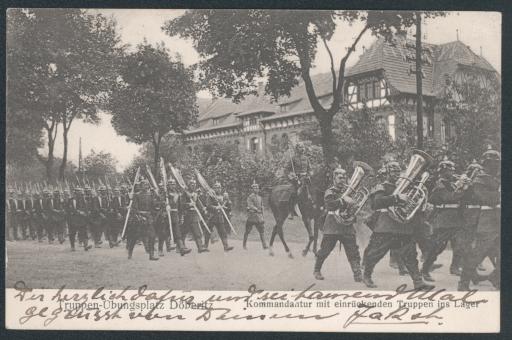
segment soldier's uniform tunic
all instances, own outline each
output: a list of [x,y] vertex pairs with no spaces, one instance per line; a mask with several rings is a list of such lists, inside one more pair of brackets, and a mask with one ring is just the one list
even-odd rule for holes
[[9,225],[11,236],[14,240],[18,240],[19,239],[18,234],[18,224],[19,226],[18,219],[18,202],[15,196],[13,194],[8,200],[8,204],[10,211],[10,225]]
[[66,209],[68,217],[69,239],[72,250],[75,250],[75,239],[78,234],[78,241],[84,246],[84,250],[87,251],[90,247],[88,244],[88,236],[87,232],[88,220],[87,206],[84,195],[76,194],[69,198],[67,202]]
[[21,238],[25,241],[28,237],[29,231],[29,224],[30,216],[28,210],[27,212],[26,202],[24,198],[20,195],[17,200],[17,206],[18,208],[17,213],[18,229],[21,234]]
[[370,198],[371,200],[372,209],[376,210],[376,217],[375,226],[368,245],[364,253],[363,265],[365,277],[370,277],[376,264],[383,258],[390,249],[396,249],[400,258],[403,262],[415,284],[423,283],[421,275],[419,271],[417,257],[414,230],[417,221],[403,224],[392,219],[389,215],[387,208],[397,204],[395,197],[392,194],[396,186],[392,183],[386,181],[376,187]]
[[33,218],[34,216],[33,222],[35,226],[38,241],[41,242],[44,236],[44,232],[46,228],[46,224],[48,219],[46,212],[44,210],[44,199],[38,194],[34,194],[34,207]]
[[501,193],[499,192],[500,184],[499,179],[486,173],[480,173],[475,179],[471,190],[474,198],[481,205],[476,230],[476,243],[474,248],[469,252],[469,256],[465,258],[461,280],[459,284],[466,287],[470,280],[477,277],[476,272],[476,267],[488,256],[496,259],[496,266],[493,272],[488,277],[495,287],[499,287],[500,283],[500,244],[501,210]]
[[128,204],[120,194],[114,194],[109,202],[109,206],[107,212],[107,217],[106,234],[110,247],[118,245],[118,238],[123,226],[124,220],[125,208]]
[[55,223],[53,214],[54,204],[54,200],[52,196],[47,196],[42,200],[43,206],[43,216],[45,220],[44,226],[45,226],[46,231],[49,243],[53,243],[54,239],[55,229]]
[[243,243],[243,247],[246,248],[247,239],[254,225],[259,233],[263,249],[267,249],[264,232],[263,204],[261,196],[253,192],[249,196],[247,199],[247,219],[246,223]]
[[[216,229],[221,240],[225,250],[229,249],[227,238],[227,234],[229,230],[228,223],[221,210],[221,206],[225,210],[226,214],[230,213],[232,204],[226,194],[219,195],[217,193],[215,199],[209,196],[208,195],[207,202],[207,209],[209,213],[209,217],[208,224],[212,233],[214,228]],[[206,230],[205,235],[205,247],[208,247],[210,239],[210,234]]]
[[132,257],[134,247],[138,240],[146,241],[150,259],[154,259],[154,246],[156,235],[154,227],[154,216],[156,213],[156,207],[158,202],[151,192],[141,191],[136,193],[133,198],[132,209],[126,233],[127,239],[127,245],[129,258]]
[[90,231],[96,248],[100,246],[102,242],[101,239],[105,228],[106,220],[105,210],[108,203],[106,199],[98,195],[93,195],[95,196],[90,197],[89,206],[89,215]]
[[320,272],[322,266],[325,260],[333,250],[338,241],[343,244],[347,258],[353,272],[354,277],[357,281],[361,281],[361,270],[360,266],[361,260],[359,249],[356,239],[356,232],[353,223],[348,224],[344,224],[339,220],[339,216],[336,215],[339,209],[343,210],[347,207],[345,202],[341,201],[340,198],[343,193],[343,189],[336,186],[332,186],[325,192],[324,199],[325,208],[327,212],[325,219],[323,230],[323,237],[321,243],[320,249],[317,253],[317,256],[314,268],[315,272]]
[[[424,273],[428,273],[431,267],[438,257],[445,249],[449,241],[460,232],[462,222],[462,218],[460,206],[460,200],[464,193],[454,191],[453,184],[442,178],[437,181],[436,185],[429,196],[429,202],[435,206],[431,216],[430,221],[433,228],[433,234],[430,240],[431,242],[428,253],[425,256],[422,271]],[[460,263],[460,259],[454,259],[453,264]],[[459,252],[454,250],[454,257],[458,256]]]
[[58,192],[53,197],[53,206],[52,221],[54,225],[54,232],[57,236],[59,243],[63,243],[65,239],[66,225],[66,219],[65,204],[64,200]]
[[35,240],[37,237],[37,231],[35,227],[34,218],[34,201],[33,197],[30,193],[26,198],[24,202],[25,204],[25,209],[27,216],[27,222],[29,235],[32,240]]
[[194,207],[195,204],[197,208],[200,212],[205,212],[205,210],[201,203],[198,199],[198,194],[195,192],[191,193],[187,193],[183,192],[180,196],[179,202],[180,218],[183,227],[182,232],[182,241],[185,242],[185,238],[187,234],[191,232],[198,249],[198,251],[202,252],[206,249],[203,244],[202,237],[202,231],[200,225],[200,219]]

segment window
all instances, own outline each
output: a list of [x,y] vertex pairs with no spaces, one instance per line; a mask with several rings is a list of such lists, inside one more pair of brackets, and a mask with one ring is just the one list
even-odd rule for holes
[[388,116],[388,132],[392,140],[394,141],[396,140],[395,121],[395,116],[396,115],[392,114]]
[[257,118],[255,117],[253,117],[249,119],[249,125],[257,125]]
[[387,126],[386,121],[383,116],[379,115],[378,114],[375,118],[375,121],[378,128],[385,130]]
[[212,123],[214,126],[219,124],[219,119],[217,118],[213,118],[212,121]]
[[381,98],[381,94],[380,81],[374,81],[373,84],[373,98],[378,99],[376,98]]
[[373,83],[371,82],[369,82],[365,84],[365,95],[368,100],[370,100],[374,98],[373,87]]
[[280,112],[287,112],[288,110],[288,105],[280,105]]
[[250,151],[255,153],[256,152],[258,151],[259,145],[259,139],[258,137],[254,137],[252,138],[251,138],[249,146],[250,146]]
[[358,87],[358,102],[364,101],[366,100],[365,91],[365,85],[363,84],[359,84]]

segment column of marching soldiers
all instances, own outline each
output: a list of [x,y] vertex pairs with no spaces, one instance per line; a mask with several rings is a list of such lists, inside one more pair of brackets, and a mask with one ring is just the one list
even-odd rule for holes
[[[356,240],[355,217],[361,207],[353,208],[367,199],[354,201],[354,178],[359,176],[357,167],[349,181],[346,170],[338,166],[333,169],[331,185],[325,192],[322,213],[323,238],[314,265],[314,278],[324,280],[321,269],[324,262],[339,241],[344,247],[355,281],[364,283],[369,288],[377,288],[372,276],[375,266],[388,252],[400,275],[410,275],[416,289],[432,288],[435,280],[431,272],[442,266],[434,263],[450,241],[453,253],[449,273],[460,276],[458,290],[469,290],[471,281],[474,285],[487,280],[498,290],[500,285],[500,238],[501,192],[500,175],[501,153],[490,148],[482,156],[479,162],[473,161],[460,176],[455,173],[457,164],[446,158],[430,167],[436,176],[430,176],[423,166],[429,156],[421,152],[414,154],[405,170],[396,160],[388,161],[378,172],[379,183],[367,194],[373,213],[364,223],[373,231],[362,258]],[[75,251],[76,238],[85,251],[91,249],[90,238],[96,247],[101,247],[103,234],[111,248],[116,247],[125,239],[129,260],[137,243],[142,241],[150,260],[159,260],[154,254],[157,240],[159,256],[163,256],[164,245],[168,253],[174,248],[183,256],[192,251],[185,244],[186,236],[191,234],[199,253],[207,252],[213,230],[217,232],[227,253],[234,248],[228,244],[228,232],[236,232],[230,221],[231,201],[218,181],[211,189],[198,171],[185,182],[179,170],[170,166],[172,176],[167,177],[166,168],[161,160],[162,181],[157,184],[148,166],[144,177],[139,169],[132,184],[127,179],[113,186],[100,182],[97,187],[78,180],[70,185],[66,182],[56,186],[52,190],[50,185],[9,186],[6,204],[7,227],[11,229],[14,239],[32,239],[64,242],[67,227],[71,249]],[[254,182],[247,200],[247,220],[243,243],[244,250],[252,226],[259,232],[263,248],[267,249],[264,233],[263,205],[258,184]],[[303,183],[307,181],[309,161],[301,162],[299,153],[298,160],[291,158],[292,180],[300,176]],[[487,257],[494,267],[490,274],[482,275],[481,265]],[[422,266],[418,261],[417,245],[422,254]],[[306,164],[307,169],[301,169],[301,164]],[[297,190],[297,181],[291,181]]]

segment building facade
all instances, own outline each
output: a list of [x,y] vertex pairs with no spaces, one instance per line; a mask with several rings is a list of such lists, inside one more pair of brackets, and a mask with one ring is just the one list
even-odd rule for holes
[[[262,84],[259,88],[258,95],[250,96],[237,104],[222,98],[200,103],[200,116],[197,127],[185,133],[185,142],[192,148],[197,145],[224,142],[238,144],[242,151],[265,154],[270,144],[279,141],[298,142],[299,132],[314,120],[304,84],[302,83],[293,89],[289,97],[283,97],[275,104],[264,93]],[[415,41],[402,36],[396,36],[389,41],[380,38],[361,55],[355,65],[346,72],[344,108],[348,110],[360,110],[366,106],[374,112],[377,120],[394,141],[402,132],[398,127],[399,120],[408,119],[412,124],[416,124],[416,79],[415,68],[416,62]],[[476,54],[459,40],[439,45],[422,43],[422,76],[424,115],[423,127],[425,137],[443,144],[453,131],[441,113],[435,110],[436,101],[451,82],[464,83],[468,77],[477,78],[484,87],[494,79],[500,79],[497,71],[480,55]],[[315,75],[313,81],[318,98],[324,107],[329,107],[332,101],[332,79],[330,73]]]

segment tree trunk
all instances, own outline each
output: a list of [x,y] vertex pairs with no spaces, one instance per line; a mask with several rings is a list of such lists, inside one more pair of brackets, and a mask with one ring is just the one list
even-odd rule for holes
[[53,180],[53,173],[54,153],[54,149],[57,131],[58,126],[54,122],[51,126],[46,128],[48,136],[48,156],[45,162],[46,174],[47,179],[50,184]]
[[63,132],[63,153],[62,162],[59,169],[59,178],[64,181],[65,168],[66,170],[67,162],[68,142],[68,138],[69,126],[68,128],[64,127]]
[[335,143],[333,134],[332,127],[333,116],[327,114],[323,114],[320,119],[317,114],[317,118],[319,121],[320,129],[322,137],[321,142],[324,158],[324,163],[326,167],[334,160],[335,152]]

